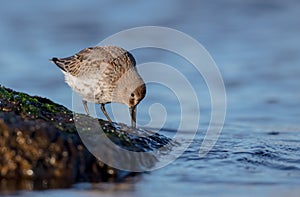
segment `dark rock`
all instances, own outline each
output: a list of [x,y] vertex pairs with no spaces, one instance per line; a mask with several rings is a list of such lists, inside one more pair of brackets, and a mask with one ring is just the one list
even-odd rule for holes
[[[142,171],[147,169],[155,164],[156,158],[151,152],[170,143],[170,139],[159,134],[144,130],[138,129],[134,130],[124,125],[112,124],[106,121],[92,118],[85,115],[76,114],[74,123],[73,113],[63,106],[54,103],[48,99],[35,96],[31,96],[0,86],[0,189],[7,189],[7,187],[12,187],[12,189],[39,189],[63,187],[67,187],[74,183],[84,181],[92,182],[107,181],[121,181],[127,176],[132,174],[131,172],[119,170],[107,165],[90,153],[89,150],[95,154],[94,150],[100,150],[111,158],[109,163],[116,167],[115,163],[126,162],[137,171]],[[93,125],[95,121],[110,141],[114,144],[126,150],[138,152],[149,152],[150,157],[144,158],[138,157],[133,159],[127,155],[117,156],[111,151],[111,147],[108,145],[103,136],[97,137],[98,132]],[[90,147],[86,147],[86,143],[93,145]],[[84,136],[85,144],[82,140],[82,136]],[[28,180],[33,183],[27,184]]]

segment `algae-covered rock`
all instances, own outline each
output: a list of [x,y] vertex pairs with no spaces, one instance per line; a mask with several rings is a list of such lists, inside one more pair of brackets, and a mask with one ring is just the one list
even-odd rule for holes
[[[141,171],[149,169],[155,164],[156,158],[152,152],[170,143],[170,139],[156,133],[139,129],[135,130],[125,125],[112,123],[102,120],[95,119],[85,115],[76,114],[74,119],[73,114],[70,110],[47,99],[35,96],[31,96],[0,86],[0,189],[11,187],[15,189],[34,189],[58,187],[66,187],[76,182],[83,181],[95,182],[102,181],[121,181],[125,176],[130,174],[129,169],[138,169],[132,171]],[[146,159],[139,157],[132,159],[127,153],[120,156],[111,150],[115,148],[105,143],[108,143],[125,150],[137,152],[142,152],[149,153]],[[129,167],[126,172],[109,166],[104,163],[108,163],[112,166],[125,162]],[[90,150],[100,159],[103,155],[111,160],[103,162],[88,151]],[[33,184],[19,184],[25,181],[33,181]],[[102,132],[99,136],[99,131],[94,128],[99,128]],[[102,139],[110,139],[106,141]]]

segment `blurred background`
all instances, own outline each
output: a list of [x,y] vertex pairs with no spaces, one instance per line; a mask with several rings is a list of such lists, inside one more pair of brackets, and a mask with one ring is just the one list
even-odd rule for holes
[[[189,1],[188,3],[181,1],[144,2],[138,1],[125,2],[121,1],[96,1],[96,0],[64,2],[56,0],[49,2],[34,0],[19,2],[13,0],[2,3],[0,10],[0,67],[2,75],[0,79],[1,84],[14,89],[36,95],[47,97],[70,108],[72,101],[72,90],[64,83],[64,79],[59,69],[47,60],[53,56],[64,57],[69,56],[86,47],[94,46],[107,37],[120,31],[137,26],[154,25],[174,28],[187,34],[198,40],[211,54],[221,71],[226,87],[228,99],[228,110],[227,119],[252,124],[254,120],[257,124],[280,127],[298,128],[298,119],[300,111],[298,106],[299,98],[300,71],[299,40],[300,31],[299,24],[299,13],[300,3],[295,0],[282,1],[276,0],[261,1],[257,0],[241,1],[236,0],[222,1]],[[140,55],[134,54],[138,63],[151,60],[162,61],[169,58],[167,53],[146,51]],[[203,109],[207,106],[205,99]]]
[[[72,55],[84,48],[95,45],[110,35],[129,28],[148,25],[163,26],[173,28],[183,32],[198,40],[211,54],[219,68],[225,83],[227,95],[227,113],[224,131],[236,132],[242,135],[253,131],[272,132],[294,132],[287,138],[292,139],[300,133],[300,109],[299,105],[300,97],[300,24],[300,2],[296,0],[256,0],[176,1],[172,0],[158,1],[148,1],[86,0],[62,1],[58,0],[46,1],[33,0],[21,1],[1,1],[0,14],[0,67],[1,73],[0,84],[16,90],[49,98],[71,109],[72,103],[72,91],[64,81],[63,75],[57,67],[48,61],[53,56],[63,57]],[[159,61],[176,64],[178,60],[167,53],[151,50],[146,50],[139,52],[133,53],[139,63],[150,61]],[[191,72],[191,82],[200,83],[200,104],[203,111],[201,115],[204,119],[202,127],[206,127],[209,119],[209,96],[202,79],[194,79]],[[201,179],[189,179],[187,172],[175,175],[177,184],[170,186],[175,194],[178,189],[184,194],[189,192],[178,187],[179,183],[186,181],[191,185],[191,193],[199,192],[196,185],[201,184]],[[300,176],[299,155],[294,155],[289,161],[294,161],[286,165],[295,167],[291,174],[297,175],[293,183],[299,184]],[[168,99],[153,96],[157,94],[154,87],[141,106],[145,108],[155,99],[168,103]],[[172,119],[167,122],[166,127],[175,129],[177,125],[177,111],[170,111]],[[150,182],[171,181],[168,174],[162,175],[158,173]],[[141,123],[149,121],[148,111],[139,110]],[[268,176],[272,181],[272,175],[279,173],[272,167],[268,174],[263,174],[257,178],[258,181]],[[191,173],[198,174],[193,162],[190,166],[181,166],[182,169],[195,167]],[[156,185],[147,187],[146,191],[150,191],[161,186]],[[282,176],[289,180],[288,174],[284,174],[274,178],[275,182]],[[214,186],[209,185],[205,191],[214,192]],[[222,173],[224,180],[235,175]],[[297,149],[293,149],[283,154],[294,154]],[[137,187],[137,191],[143,191],[142,185]],[[265,192],[270,190],[263,190],[262,195],[269,194]],[[299,137],[294,146],[299,144]],[[243,191],[244,185],[238,188]],[[282,136],[282,141],[288,136]],[[171,172],[177,171],[175,167]],[[236,183],[241,183],[238,178]],[[243,174],[238,172],[236,176]]]

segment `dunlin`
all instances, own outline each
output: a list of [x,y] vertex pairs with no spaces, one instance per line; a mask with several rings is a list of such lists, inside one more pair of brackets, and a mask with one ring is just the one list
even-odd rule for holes
[[51,61],[55,63],[62,71],[65,76],[66,83],[75,91],[81,95],[84,108],[87,114],[89,115],[89,109],[88,111],[87,101],[89,102],[101,104],[101,110],[106,117],[111,123],[111,120],[105,108],[105,104],[115,102],[126,104],[129,107],[131,118],[132,127],[136,128],[136,108],[139,103],[144,97],[146,93],[146,87],[141,77],[137,71],[135,66],[136,64],[134,57],[127,51],[119,47],[113,46],[97,46],[84,49],[76,54],[72,56],[64,58],[52,58]]

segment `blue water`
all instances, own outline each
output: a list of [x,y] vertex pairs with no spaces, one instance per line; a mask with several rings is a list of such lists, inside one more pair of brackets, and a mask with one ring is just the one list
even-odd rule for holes
[[[202,78],[194,75],[193,69],[182,70],[192,83],[199,84],[197,91],[201,112],[200,127],[192,144],[180,158],[166,167],[117,184],[103,183],[96,184],[80,183],[69,189],[40,191],[20,191],[16,193],[31,196],[62,196],[66,195],[81,196],[154,196],[162,195],[169,196],[299,196],[300,174],[300,110],[299,106],[300,96],[299,86],[300,82],[300,49],[299,2],[295,0],[282,1],[278,0],[262,1],[258,0],[196,1],[154,1],[148,2],[136,1],[131,3],[123,1],[80,1],[64,2],[56,0],[45,2],[34,0],[19,2],[13,0],[2,3],[0,9],[0,56],[1,84],[14,89],[36,95],[47,97],[70,108],[72,107],[72,91],[64,82],[62,73],[47,60],[53,56],[64,57],[72,54],[86,47],[95,45],[107,37],[122,30],[138,26],[151,25],[166,26],[185,32],[199,41],[211,54],[219,68],[225,83],[227,98],[227,114],[224,128],[216,145],[206,157],[199,158],[198,153],[210,116],[210,100],[208,91]],[[180,109],[176,107],[177,101],[172,93],[154,84],[149,84],[147,96],[139,107],[138,118],[140,124],[146,124],[150,119],[147,108],[154,103],[163,103],[168,113],[168,117],[162,133],[172,136],[178,125]],[[177,57],[167,52],[149,49],[133,51],[138,63],[157,61],[183,68],[189,68],[189,64]],[[193,103],[191,103],[191,113],[193,113]],[[186,131],[187,139],[191,131]],[[183,138],[182,143],[189,143]]]

